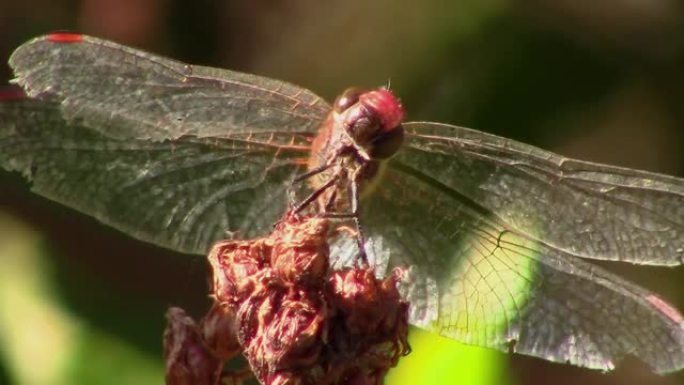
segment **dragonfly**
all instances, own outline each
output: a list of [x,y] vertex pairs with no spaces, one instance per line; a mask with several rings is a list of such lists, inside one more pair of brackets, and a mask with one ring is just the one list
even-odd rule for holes
[[378,276],[394,265],[409,269],[399,289],[410,305],[409,320],[414,325],[462,342],[598,370],[612,370],[624,356],[636,356],[658,374],[684,369],[684,316],[659,296],[593,264],[592,260],[617,261],[640,265],[681,266],[684,262],[684,178],[566,158],[527,144],[467,128],[432,122],[403,122],[403,105],[388,89],[349,90],[331,105],[307,89],[278,80],[222,69],[191,65],[97,38],[74,33],[52,33],[20,45],[9,60],[23,93],[5,93],[0,99],[0,168],[21,174],[31,183],[33,192],[73,208],[138,239],[181,252],[205,255],[213,243],[232,234],[244,239],[264,235],[292,204],[294,195],[303,203],[297,209],[331,214],[347,212],[357,223]]

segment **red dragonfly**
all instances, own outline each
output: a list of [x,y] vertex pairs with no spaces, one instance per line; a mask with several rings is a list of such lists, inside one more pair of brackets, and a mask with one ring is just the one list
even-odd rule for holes
[[[266,234],[293,201],[305,202],[298,209],[355,218],[367,241],[368,256],[381,276],[388,266],[405,265],[410,271],[400,289],[410,304],[411,323],[463,342],[608,371],[625,355],[637,356],[659,374],[684,369],[684,317],[656,295],[586,261],[605,260],[674,267],[684,263],[684,178],[570,159],[522,143],[467,128],[431,122],[401,122],[404,108],[389,90],[349,90],[331,105],[306,89],[273,79],[220,69],[189,65],[100,39],[77,34],[55,33],[26,42],[13,53],[9,62],[28,97],[5,97],[0,104],[0,167],[23,174],[39,194],[76,209],[137,238],[182,252],[205,254],[213,242],[225,238],[228,231],[246,239]],[[339,246],[338,259],[344,261],[345,247]],[[305,175],[308,183],[294,183]]]

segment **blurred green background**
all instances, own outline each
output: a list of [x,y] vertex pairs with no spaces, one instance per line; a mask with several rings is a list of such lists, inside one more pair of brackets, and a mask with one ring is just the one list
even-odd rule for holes
[[[678,0],[608,0],[591,2],[526,0],[468,0],[401,2],[388,0],[331,2],[310,0],[271,1],[169,0],[1,0],[0,5],[0,60],[5,61],[15,47],[34,36],[56,30],[76,30],[193,63],[242,70],[289,81],[313,90],[329,100],[349,85],[372,87],[389,84],[406,105],[409,120],[430,120],[467,126],[528,142],[570,156],[684,176],[684,6]],[[89,218],[30,194],[27,186],[18,175],[0,172],[0,384],[160,384],[164,381],[161,342],[165,309],[171,305],[183,306],[199,318],[208,305],[205,261],[200,258],[177,254],[135,241]],[[684,384],[684,373],[659,378],[635,360],[626,360],[614,373],[604,374],[530,358],[470,348],[423,333],[412,334],[414,353],[389,374],[388,384]],[[661,294],[680,309],[684,309],[684,270],[618,266],[609,268]],[[0,82],[12,78],[8,67],[0,65]]]

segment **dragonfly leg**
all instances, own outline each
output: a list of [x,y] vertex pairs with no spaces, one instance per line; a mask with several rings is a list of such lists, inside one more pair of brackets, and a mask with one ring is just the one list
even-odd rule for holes
[[337,174],[335,174],[327,180],[324,184],[319,187],[295,207],[294,212],[297,213],[301,212],[301,211],[314,201],[329,188],[333,186],[337,181],[339,177]]
[[349,185],[349,194],[351,210],[351,216],[357,229],[357,234],[356,238],[359,251],[359,259],[362,263],[362,267],[369,267],[368,259],[365,247],[365,239],[363,230],[360,222],[358,213],[359,199],[359,178],[355,175],[354,179]]
[[[297,213],[302,210],[321,195],[325,190],[331,186],[338,177],[338,173],[334,173],[336,174],[328,180],[300,203],[296,204],[296,199],[294,195],[294,191],[290,189],[290,206],[295,208],[294,212]],[[300,183],[305,180],[326,171],[332,167],[335,158],[332,158],[324,164],[302,174],[296,176],[292,182],[292,184]],[[330,202],[326,203],[326,208]]]
[[297,183],[309,178],[313,176],[321,173],[327,170],[332,166],[332,162],[327,162],[327,163],[323,165],[308,171],[295,177],[293,183]]
[[337,190],[333,190],[331,194],[329,195],[324,207],[325,207],[325,212],[332,212],[333,210],[337,195]]
[[326,218],[343,219],[352,219],[357,230],[355,236],[359,252],[359,256],[357,261],[360,261],[361,267],[369,267],[367,252],[366,253],[364,232],[359,217],[359,200],[360,202],[359,188],[361,176],[361,172],[356,172],[348,186],[347,185],[350,210],[349,212],[334,212],[326,211],[324,215]]

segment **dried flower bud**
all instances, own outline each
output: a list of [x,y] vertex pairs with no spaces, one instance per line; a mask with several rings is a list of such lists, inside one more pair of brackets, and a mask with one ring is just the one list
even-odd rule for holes
[[283,373],[296,368],[305,368],[314,364],[319,360],[322,347],[321,341],[326,319],[326,306],[321,300],[319,294],[308,292],[299,292],[287,290],[274,295],[268,295],[260,305],[257,312],[249,312],[244,309],[248,306],[242,306],[238,317],[241,325],[250,325],[249,329],[252,333],[241,335],[245,353],[256,376],[266,384],[273,373]]
[[411,351],[406,338],[408,331],[408,304],[401,301],[396,285],[403,269],[396,268],[389,277],[381,281],[375,278],[373,270],[353,268],[334,272],[330,278],[330,297],[336,311],[342,314],[331,323],[330,345],[339,346],[339,350],[355,358],[354,363],[346,368],[348,383],[371,384],[381,383],[387,371],[397,363],[399,358]]
[[335,305],[339,310],[345,314],[345,321],[349,330],[355,333],[368,329],[372,330],[376,328],[381,319],[381,315],[386,311],[383,306],[379,306],[380,288],[371,269],[350,269],[333,273],[330,279],[331,289],[334,295]]
[[[213,294],[216,302],[201,324],[201,335],[193,323],[183,329],[193,338],[184,337],[189,342],[179,348],[192,357],[199,355],[197,372],[204,374],[209,370],[214,377],[218,372],[203,368],[211,361],[204,357],[217,357],[222,363],[242,349],[256,378],[264,385],[380,384],[385,374],[409,349],[407,342],[407,304],[402,302],[396,287],[401,271],[397,269],[385,280],[377,280],[372,269],[358,268],[330,272],[328,257],[329,223],[326,219],[287,214],[268,237],[250,241],[228,241],[216,243],[209,256],[213,272]],[[241,381],[243,374],[223,373],[222,380]],[[170,318],[170,329],[177,323]],[[180,369],[189,370],[181,364]]]
[[325,278],[329,268],[329,250],[327,240],[329,229],[329,222],[322,218],[311,218],[296,225],[292,225],[293,218],[282,221],[278,224],[271,237],[273,244],[273,249],[271,255],[271,266],[276,274],[284,280],[292,282],[321,280]]
[[171,385],[212,385],[217,384],[223,364],[205,345],[198,328],[192,319],[186,315],[182,309],[176,308],[170,308],[167,312],[167,327],[164,334],[164,353],[166,360],[166,384]]
[[201,321],[200,328],[205,344],[217,358],[224,362],[241,352],[241,345],[238,343],[236,317],[235,311],[232,307],[219,303],[215,303],[205,317]]

